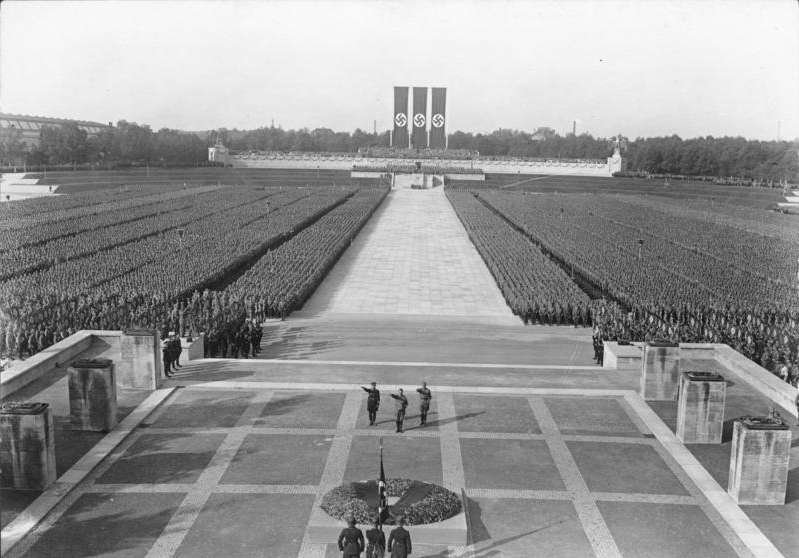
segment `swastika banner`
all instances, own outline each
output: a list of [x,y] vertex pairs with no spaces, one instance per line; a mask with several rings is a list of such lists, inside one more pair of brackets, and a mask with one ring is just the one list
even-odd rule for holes
[[432,88],[431,111],[430,147],[442,149],[446,148],[446,88]]
[[409,145],[408,122],[408,113],[409,87],[394,87],[394,100],[393,127],[392,146],[398,148],[406,149]]
[[413,87],[413,103],[412,118],[413,130],[411,140],[411,144],[413,148],[426,148],[428,144],[427,139],[427,87]]

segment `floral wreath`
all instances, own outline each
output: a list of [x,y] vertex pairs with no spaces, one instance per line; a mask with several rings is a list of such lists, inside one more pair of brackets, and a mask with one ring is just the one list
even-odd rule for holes
[[[388,516],[382,523],[391,525],[396,523],[396,518],[403,516],[407,525],[416,525],[433,523],[445,520],[459,513],[462,508],[461,500],[457,494],[438,485],[410,479],[387,479],[386,484],[386,493],[388,497],[398,497],[397,503],[389,506]],[[362,481],[343,484],[330,490],[322,499],[321,508],[331,516],[344,521],[351,517],[359,524],[371,524],[378,515],[378,481]]]

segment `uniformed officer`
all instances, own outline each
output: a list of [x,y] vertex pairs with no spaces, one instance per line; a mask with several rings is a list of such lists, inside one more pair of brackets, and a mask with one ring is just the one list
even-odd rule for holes
[[372,427],[376,422],[376,414],[378,410],[380,402],[380,392],[376,387],[377,383],[373,381],[371,384],[371,389],[362,386],[362,388],[368,395],[367,404],[367,408],[370,424]]
[[395,399],[396,421],[397,433],[403,433],[403,423],[408,402],[407,398],[404,394],[403,389],[399,387],[398,394],[391,394],[391,397]]
[[432,394],[431,390],[427,386],[426,380],[425,382],[423,382],[421,387],[416,390],[419,394],[420,398],[420,425],[425,426],[427,422],[427,416],[430,406],[430,402],[432,398]]
[[180,368],[182,367],[179,363],[179,358],[182,352],[182,346],[180,337],[178,335],[174,335],[170,342],[171,346],[172,354],[172,361],[175,367]]
[[347,527],[342,530],[338,538],[338,547],[342,554],[343,558],[358,558],[364,550],[364,540],[363,533],[355,527],[355,520],[352,516],[347,519]]
[[404,529],[405,522],[404,517],[400,516],[397,521],[399,526],[392,530],[389,536],[387,549],[391,554],[391,558],[405,558],[412,553],[412,547],[410,533]]
[[366,558],[382,558],[385,553],[386,542],[385,535],[381,529],[379,521],[376,519],[373,523],[373,528],[366,531]]

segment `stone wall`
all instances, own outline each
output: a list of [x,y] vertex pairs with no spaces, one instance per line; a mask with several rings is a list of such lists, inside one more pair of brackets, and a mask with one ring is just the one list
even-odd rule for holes
[[[613,173],[621,170],[621,159],[608,158],[604,163],[585,162],[549,161],[537,161],[447,160],[446,165],[468,167],[474,164],[487,174],[531,174],[611,177]],[[355,164],[394,165],[412,165],[421,160],[424,164],[430,161],[425,159],[405,159],[346,157],[304,157],[300,156],[277,158],[271,158],[247,155],[233,155],[230,160],[234,167],[255,168],[351,170]]]

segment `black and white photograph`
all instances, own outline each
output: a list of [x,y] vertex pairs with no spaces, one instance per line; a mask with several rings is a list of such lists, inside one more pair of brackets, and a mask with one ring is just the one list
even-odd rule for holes
[[0,4],[0,558],[799,558],[799,0],[7,0]]

